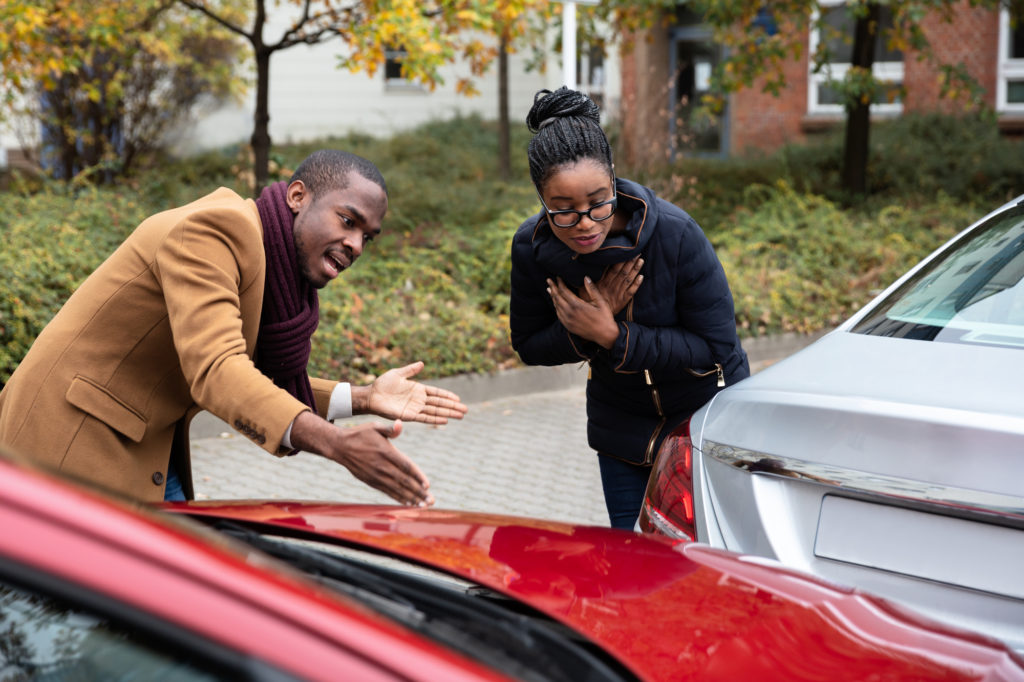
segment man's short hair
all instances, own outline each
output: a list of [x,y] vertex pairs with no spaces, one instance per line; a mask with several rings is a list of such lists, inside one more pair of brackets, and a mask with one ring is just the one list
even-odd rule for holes
[[379,186],[387,196],[387,189],[383,176],[375,164],[368,160],[350,152],[330,149],[324,149],[313,152],[301,162],[291,177],[289,184],[300,179],[315,200],[331,190],[347,188],[349,173],[355,172]]

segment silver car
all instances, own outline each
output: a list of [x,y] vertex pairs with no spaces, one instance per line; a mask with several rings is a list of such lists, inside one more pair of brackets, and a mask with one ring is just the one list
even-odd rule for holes
[[1000,638],[1024,652],[1024,195],[986,216],[932,254],[842,325],[795,355],[719,393],[666,441],[652,473],[639,529],[698,540],[717,547],[765,557],[901,602],[933,617]]

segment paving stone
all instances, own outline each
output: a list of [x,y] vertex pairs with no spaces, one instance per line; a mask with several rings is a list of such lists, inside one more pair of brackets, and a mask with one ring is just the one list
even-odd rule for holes
[[[596,455],[586,444],[585,396],[582,387],[515,396],[472,404],[466,418],[441,427],[408,423],[394,443],[426,472],[439,508],[549,518],[593,525],[609,525],[602,496]],[[319,456],[303,453],[278,459],[229,430],[225,435],[192,439],[192,463],[198,499],[288,498],[299,499],[326,499],[351,503],[392,504],[392,499],[360,482],[342,467]]]

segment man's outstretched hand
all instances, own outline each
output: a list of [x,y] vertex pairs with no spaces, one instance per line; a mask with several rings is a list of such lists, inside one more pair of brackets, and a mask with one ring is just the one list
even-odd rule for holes
[[349,428],[338,428],[308,410],[299,414],[293,423],[291,434],[292,444],[299,449],[319,454],[344,466],[359,480],[406,505],[426,507],[434,504],[434,497],[429,493],[429,480],[415,463],[396,448],[392,441],[402,432],[402,422],[396,421],[392,424],[362,424]]
[[299,414],[293,422],[290,440],[293,447],[322,455],[343,465],[358,479],[405,505],[428,506],[434,504],[427,478],[414,462],[396,448],[391,441],[401,433],[402,421],[415,421],[431,424],[445,424],[450,419],[461,419],[468,409],[453,392],[411,380],[424,366],[421,361],[383,373],[368,386],[352,386],[352,405],[354,414],[372,414],[396,421],[392,424],[363,424],[341,430],[309,411]]
[[356,414],[369,413],[386,418],[440,425],[446,424],[449,419],[462,419],[468,409],[460,400],[458,395],[450,391],[416,382],[411,379],[423,369],[424,362],[416,362],[405,366],[389,370],[378,377],[367,387],[352,387],[353,410]]

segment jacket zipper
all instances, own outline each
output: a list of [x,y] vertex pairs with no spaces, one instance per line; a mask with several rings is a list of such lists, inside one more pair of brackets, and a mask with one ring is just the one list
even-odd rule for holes
[[[703,372],[688,368],[686,371],[692,375],[699,378],[708,376],[714,372],[717,378],[717,387],[722,388],[726,386],[724,371],[721,363],[715,363],[714,369]],[[660,400],[657,390],[653,383],[649,370],[644,370],[646,384],[652,387],[651,390],[659,415],[664,416],[661,409]],[[626,314],[626,322],[633,322],[633,308],[634,300],[632,299],[627,303]]]
[[660,395],[657,388],[654,384],[650,371],[645,369],[643,370],[644,374],[645,382],[650,388],[655,407],[659,416],[664,416],[660,400]]
[[[650,387],[651,394],[653,402],[660,420],[658,424],[653,431],[645,450],[644,457],[640,465],[649,466],[653,464],[654,452],[654,447],[660,433],[666,422],[661,403],[659,391],[655,385],[650,370],[644,369],[643,371],[645,383]],[[634,300],[631,299],[627,305],[626,321],[633,321],[633,310]]]
[[[653,464],[654,452],[654,446],[666,422],[661,403],[659,391],[655,385],[650,370],[643,370],[645,382],[650,388],[653,401],[658,415],[661,419],[652,433],[647,446],[642,464],[646,466]],[[725,386],[724,370],[720,363],[715,363],[715,369],[701,373],[691,369],[686,370],[694,376],[705,377],[715,372],[717,378],[717,386],[721,388]]]
[[686,371],[692,375],[699,378],[705,377],[715,373],[717,377],[717,387],[721,388],[726,386],[726,383],[724,375],[724,369],[720,363],[715,363],[715,368],[704,372],[700,372],[696,370],[688,368]]
[[650,388],[653,401],[658,415],[661,419],[652,433],[647,446],[642,464],[647,467],[653,463],[654,453],[654,447],[658,437],[666,422],[661,403],[659,391],[655,385],[650,371],[645,368],[644,373],[645,382]]
[[[665,426],[666,420],[663,410],[658,389],[654,382],[650,370],[644,368],[643,372],[646,385],[650,387],[652,399],[660,420],[651,435],[641,465],[648,466],[653,465],[654,453],[654,447],[661,432]],[[717,387],[725,387],[724,371],[720,363],[715,363],[715,369],[702,373],[690,369],[686,370],[694,376],[701,377],[708,376],[714,371],[717,375]],[[630,300],[627,305],[626,314],[626,321],[633,321],[633,307],[634,301]]]

